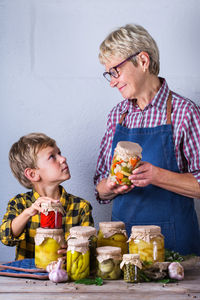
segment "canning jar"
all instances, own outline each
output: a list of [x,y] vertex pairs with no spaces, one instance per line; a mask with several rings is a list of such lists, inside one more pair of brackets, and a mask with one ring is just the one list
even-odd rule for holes
[[115,148],[110,171],[109,178],[114,182],[120,185],[131,185],[131,182],[128,177],[132,174],[132,172],[140,163],[142,157],[141,153],[142,149],[139,144],[128,141],[120,141]]
[[142,269],[142,263],[141,263],[139,254],[124,254],[123,257],[123,259],[120,265],[120,267],[123,271],[124,277],[124,281],[134,283],[140,282],[140,269]]
[[107,246],[103,247],[99,247],[96,249],[97,253],[97,276],[101,277],[103,279],[111,279],[115,280],[116,279],[120,279],[121,275],[121,273],[120,264],[122,260],[121,249],[122,248],[110,246]]
[[89,261],[90,257],[89,252],[89,244],[88,239],[78,239],[80,240],[73,238],[75,239],[69,239],[68,241],[67,256],[67,271],[68,275],[71,280],[77,280],[85,278],[89,275],[90,271],[89,266]]
[[142,261],[151,262],[163,262],[164,260],[164,237],[161,233],[161,228],[158,226],[153,225],[147,226],[149,225],[145,226],[132,226],[131,235],[129,239],[129,253],[134,254],[139,254]]
[[97,232],[95,228],[91,226],[75,226],[70,228],[69,235],[67,240],[71,239],[69,238],[84,239],[88,239],[89,243],[90,259],[90,273],[91,275],[95,273],[96,271],[96,257],[97,239]]
[[51,229],[58,228],[62,228],[62,217],[64,214],[64,209],[61,203],[46,203],[46,202],[41,204],[41,207],[43,210],[40,215],[40,226],[43,228],[53,228]]
[[47,265],[51,263],[53,261],[57,261],[58,258],[62,256],[57,253],[57,252],[65,242],[64,235],[64,233],[62,229],[50,229],[38,228],[36,229],[35,242],[35,263],[36,267],[45,269]]
[[125,225],[123,222],[119,221],[113,221],[109,222],[101,222],[99,223],[99,227],[97,245],[99,247],[105,246],[109,246],[120,247],[122,255],[126,253],[128,253],[128,242],[127,244],[128,239],[127,234],[125,229]]

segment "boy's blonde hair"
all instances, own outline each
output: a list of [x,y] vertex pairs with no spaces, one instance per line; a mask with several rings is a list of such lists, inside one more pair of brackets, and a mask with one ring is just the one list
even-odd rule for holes
[[[120,57],[125,59],[135,53],[144,51],[148,53],[150,58],[149,72],[155,75],[158,75],[160,67],[159,56],[159,51],[157,45],[155,41],[145,28],[139,25],[131,24],[127,24],[127,25],[119,28],[110,33],[102,43],[101,42],[99,56],[100,63],[104,64],[113,57]],[[134,65],[137,66],[137,57],[130,59]]]
[[31,133],[27,135],[20,138],[17,142],[13,144],[9,152],[9,160],[11,169],[14,175],[23,186],[27,188],[32,188],[33,186],[32,184],[25,175],[24,172],[26,168],[36,168],[37,159],[37,155],[39,151],[49,146],[54,147],[56,143],[55,140],[42,133]]

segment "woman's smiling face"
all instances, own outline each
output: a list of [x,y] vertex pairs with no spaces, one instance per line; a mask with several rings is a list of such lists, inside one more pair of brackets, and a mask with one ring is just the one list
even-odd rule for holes
[[[118,88],[119,91],[124,99],[132,99],[137,98],[140,94],[144,87],[145,79],[146,78],[143,66],[140,62],[136,67],[131,61],[126,61],[125,63],[118,68],[117,68],[119,75],[118,79],[111,76],[110,86]],[[120,63],[120,62],[124,60],[123,58],[115,57],[114,57],[105,63],[105,67],[106,71],[108,71],[113,67]]]

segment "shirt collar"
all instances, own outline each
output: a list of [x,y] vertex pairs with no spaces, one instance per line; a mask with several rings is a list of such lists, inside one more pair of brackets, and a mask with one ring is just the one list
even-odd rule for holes
[[[61,196],[60,198],[60,202],[63,204],[64,204],[66,197],[67,192],[65,190],[63,186],[62,188],[61,184],[59,187]],[[32,203],[34,203],[40,196],[38,192],[37,191],[33,189],[33,193],[31,199]]]

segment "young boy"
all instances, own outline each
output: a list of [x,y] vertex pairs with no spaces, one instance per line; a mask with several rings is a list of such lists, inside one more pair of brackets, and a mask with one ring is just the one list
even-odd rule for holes
[[46,202],[61,202],[66,213],[65,217],[64,232],[67,233],[72,226],[82,225],[83,226],[94,226],[92,215],[92,208],[89,202],[80,198],[67,193],[60,184],[71,177],[66,158],[62,156],[60,151],[56,144],[55,140],[41,133],[31,133],[31,134],[21,137],[18,142],[14,143],[10,150],[9,155],[10,166],[14,175],[23,186],[32,190],[26,193],[19,194],[9,201],[6,214],[5,214],[2,222],[0,236],[2,243],[8,246],[16,246],[16,260],[34,257],[34,246],[35,248],[34,237],[37,229],[40,225],[40,221],[41,203]]

